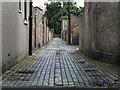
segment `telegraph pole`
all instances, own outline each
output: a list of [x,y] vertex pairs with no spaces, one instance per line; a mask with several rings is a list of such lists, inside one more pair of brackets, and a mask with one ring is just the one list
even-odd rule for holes
[[68,0],[68,43],[71,44],[71,27],[70,14],[70,2]]

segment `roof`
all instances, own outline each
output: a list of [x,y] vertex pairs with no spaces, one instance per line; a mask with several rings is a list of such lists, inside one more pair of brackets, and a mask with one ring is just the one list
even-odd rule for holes
[[37,8],[42,11],[43,11],[40,7],[36,6],[35,8]]

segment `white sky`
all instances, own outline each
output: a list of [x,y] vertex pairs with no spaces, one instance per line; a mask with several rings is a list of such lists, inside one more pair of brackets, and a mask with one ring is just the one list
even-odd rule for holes
[[[46,2],[50,2],[47,0],[33,0],[33,5],[36,6],[40,6],[43,10],[45,8],[44,3]],[[77,2],[77,5],[83,7],[84,5],[84,0],[73,0]]]

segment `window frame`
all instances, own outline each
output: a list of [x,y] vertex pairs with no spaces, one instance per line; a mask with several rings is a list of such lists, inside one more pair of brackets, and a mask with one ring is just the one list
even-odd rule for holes
[[19,0],[19,11],[17,12],[22,13],[22,4],[21,0]]
[[27,0],[24,0],[24,24],[27,25],[28,25],[27,16]]
[[25,0],[24,3],[24,20],[27,20],[27,1]]

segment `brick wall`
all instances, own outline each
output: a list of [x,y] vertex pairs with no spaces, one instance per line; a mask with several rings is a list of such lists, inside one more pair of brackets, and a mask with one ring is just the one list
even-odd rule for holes
[[37,48],[41,47],[43,44],[42,40],[43,36],[43,30],[42,17],[43,15],[42,10],[38,9],[40,8],[35,8],[36,10],[36,25],[37,23],[36,28],[36,38]]
[[33,49],[37,48],[41,48],[39,47],[43,46],[43,40],[42,42],[43,38],[43,29],[42,16],[43,18],[42,10],[40,8],[36,7],[34,8],[33,6],[33,24],[32,37],[33,38],[32,41],[32,45]]
[[[79,25],[79,20],[78,16],[76,16],[72,14],[71,15],[71,30],[72,40],[72,44],[77,44],[78,46],[79,40],[79,33],[78,29]],[[68,41],[68,20],[62,20],[62,28],[61,35],[62,39]]]
[[44,16],[43,21],[43,27],[44,37],[43,35],[44,39],[44,44],[48,43],[47,42],[47,34],[46,36],[47,31],[46,20],[47,20]]
[[72,40],[72,44],[77,44],[78,46],[79,40],[79,31],[78,33],[79,20],[78,16],[76,16],[72,14],[71,15],[71,28]]
[[33,17],[32,21],[33,19],[32,24],[32,48],[34,51],[35,46],[36,48],[35,43],[35,12],[36,14],[35,9],[36,8],[32,7],[32,13]]
[[52,36],[53,39],[54,37],[54,29],[51,30]]
[[47,20],[44,16],[43,18],[43,13],[41,9],[38,7],[33,7],[33,23],[32,38],[32,43],[33,51],[35,48],[39,48],[46,44],[48,41],[49,43],[49,27],[47,27],[46,22],[47,24]]
[[52,40],[52,34],[50,30],[49,33],[49,41]]
[[52,30],[50,31],[49,32],[49,38],[48,38],[50,42],[54,37],[54,35],[52,34],[54,34]]
[[49,42],[49,28],[47,26],[47,42]]
[[64,20],[63,18],[62,23],[61,27],[62,27],[61,33],[61,37],[63,40],[67,40],[68,42],[67,30],[68,32],[68,20]]

